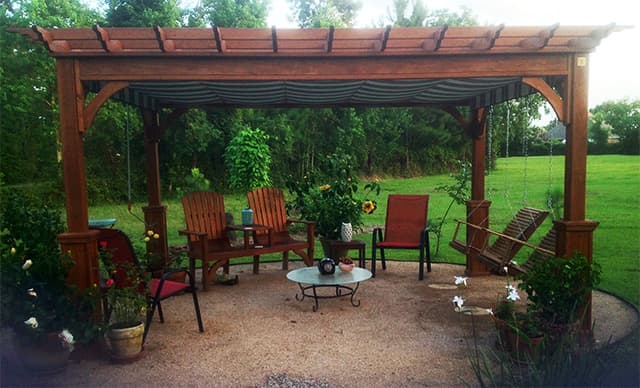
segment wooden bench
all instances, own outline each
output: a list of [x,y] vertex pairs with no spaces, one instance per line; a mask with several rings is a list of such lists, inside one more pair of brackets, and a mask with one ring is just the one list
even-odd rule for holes
[[[224,272],[228,273],[230,258],[253,257],[254,273],[258,273],[260,255],[281,252],[287,260],[283,260],[283,267],[287,267],[284,261],[288,260],[288,251],[293,251],[300,255],[308,266],[313,264],[314,230],[314,222],[303,222],[307,227],[307,241],[301,241],[290,238],[284,238],[283,234],[275,226],[262,224],[253,226],[243,227],[233,226],[228,228],[223,195],[218,193],[201,191],[187,194],[182,200],[187,229],[178,232],[187,237],[191,273],[195,276],[195,260],[202,260],[202,288],[206,291],[219,268],[223,267]],[[246,243],[236,246],[231,244],[228,234],[229,229],[241,230],[245,234],[250,233],[254,243]],[[262,219],[256,218],[258,224]]]

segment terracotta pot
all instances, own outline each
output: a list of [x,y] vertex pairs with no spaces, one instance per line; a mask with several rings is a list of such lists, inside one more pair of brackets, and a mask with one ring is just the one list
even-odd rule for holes
[[42,375],[58,373],[66,369],[70,355],[70,350],[62,345],[62,340],[58,337],[58,333],[49,333],[43,340],[35,343],[26,342],[22,340],[17,336],[14,337],[14,348],[18,359],[27,372]]
[[106,333],[105,338],[110,351],[111,359],[118,362],[131,362],[140,358],[142,353],[142,343],[144,331],[144,324],[141,323],[136,326],[125,328],[112,328]]
[[528,337],[515,329],[506,321],[494,316],[494,323],[498,333],[499,341],[498,346],[504,351],[509,353],[513,359],[519,362],[528,362],[537,360],[539,358],[541,349],[540,345],[544,339],[544,336],[534,337]]

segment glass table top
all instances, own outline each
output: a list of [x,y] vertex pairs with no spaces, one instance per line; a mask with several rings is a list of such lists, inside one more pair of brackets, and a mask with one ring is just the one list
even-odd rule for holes
[[334,274],[328,275],[322,275],[316,265],[312,267],[306,267],[293,270],[287,273],[287,278],[292,281],[299,283],[318,285],[339,285],[362,282],[372,277],[372,273],[367,269],[356,267],[355,266],[351,272],[343,272],[337,266]]

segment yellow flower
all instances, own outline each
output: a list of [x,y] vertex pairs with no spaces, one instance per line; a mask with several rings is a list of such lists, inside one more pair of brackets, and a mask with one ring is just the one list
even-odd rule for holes
[[323,191],[325,191],[331,188],[331,185],[327,184],[323,184],[325,185],[320,186],[320,190]]
[[22,267],[23,270],[25,270],[29,269],[32,265],[32,260],[29,259],[25,261]]
[[160,238],[159,234],[155,233],[153,236],[154,239],[159,239]]
[[16,254],[16,248],[14,247],[12,247],[10,251],[11,254],[14,255]]
[[376,205],[373,201],[369,200],[368,200],[363,203],[362,208],[363,212],[370,214],[376,209]]
[[150,230],[147,231],[147,235],[150,237],[154,235],[154,231],[150,229]]
[[149,242],[150,240],[150,239],[147,235],[144,239],[145,242]]

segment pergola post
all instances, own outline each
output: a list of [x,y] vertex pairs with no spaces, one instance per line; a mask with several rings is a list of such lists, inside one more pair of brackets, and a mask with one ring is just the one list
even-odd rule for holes
[[[489,228],[489,210],[491,202],[485,200],[485,176],[486,132],[486,117],[484,109],[473,110],[471,118],[468,124],[472,139],[472,165],[471,188],[471,198],[467,203],[467,223]],[[489,274],[489,269],[485,263],[481,262],[478,258],[478,251],[483,247],[488,236],[486,232],[469,226],[467,226],[466,233],[467,243],[471,248],[467,250],[466,269],[467,276],[477,276]]]
[[[593,233],[599,222],[585,220],[586,208],[586,182],[588,103],[588,56],[584,54],[574,54],[570,59],[570,69],[566,87],[565,112],[567,132],[565,166],[564,205],[564,219],[554,222],[557,231],[556,254],[561,257],[569,258],[577,252],[581,253],[591,262],[593,258]],[[583,330],[591,331],[591,306],[589,302],[583,321]]]
[[160,257],[165,264],[168,258],[168,240],[167,231],[166,206],[161,204],[161,190],[159,166],[159,158],[158,145],[162,133],[159,121],[159,113],[155,111],[142,110],[146,161],[147,183],[148,205],[143,208],[146,229],[151,229],[161,237],[157,240],[152,240],[153,244],[147,244],[147,252]]
[[58,236],[63,253],[70,253],[75,264],[70,272],[68,281],[78,286],[80,291],[99,283],[99,270],[97,246],[97,232],[88,230],[88,206],[85,169],[83,140],[84,124],[84,90],[80,81],[77,60],[60,58],[56,62],[57,82],[59,98],[60,120],[60,134],[62,146],[62,157],[67,223],[67,232]]

